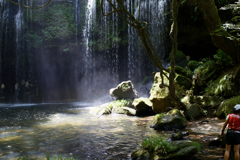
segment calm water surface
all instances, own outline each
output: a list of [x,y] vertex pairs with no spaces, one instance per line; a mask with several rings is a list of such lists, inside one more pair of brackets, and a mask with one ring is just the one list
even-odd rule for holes
[[[173,133],[169,131],[156,131],[148,127],[150,126],[153,117],[134,117],[117,114],[107,115],[101,116],[98,120],[97,116],[90,114],[89,112],[94,106],[93,104],[83,103],[75,102],[77,103],[53,103],[31,104],[0,104],[0,160],[14,160],[22,156],[37,157],[35,158],[41,159],[48,154],[52,156],[57,155],[65,157],[69,157],[73,156],[77,159],[86,160],[92,160],[96,159],[103,160],[131,160],[130,153],[137,149],[143,138],[149,135],[160,134],[167,139]],[[214,147],[211,155],[207,142],[217,136],[224,122],[213,118],[209,119],[209,123],[204,124],[200,124],[199,121],[189,122],[189,123],[185,130],[188,130],[193,140],[198,140],[202,145],[204,147],[202,152],[200,152],[198,156],[203,156],[203,159],[207,159],[207,155],[212,160],[212,155],[217,156],[216,159],[222,156],[222,151],[215,151]]]
[[[135,150],[141,142],[144,137],[157,132],[148,127],[153,117],[134,117],[116,114],[101,116],[98,120],[96,116],[89,113],[89,112],[93,105],[85,103],[44,103],[42,104],[0,104],[0,160],[11,159],[16,159],[21,156],[25,156],[41,158],[46,156],[46,153],[53,155],[61,155],[65,157],[73,156],[78,159],[102,159],[130,159],[131,152]],[[164,132],[163,131],[162,136],[169,136],[170,133]]]

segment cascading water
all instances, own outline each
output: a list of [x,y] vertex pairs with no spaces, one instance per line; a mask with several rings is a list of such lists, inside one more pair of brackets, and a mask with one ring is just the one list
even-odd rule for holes
[[[119,18],[119,16],[115,13],[105,17],[101,15],[101,11],[98,0],[65,1],[53,0],[50,5],[38,11],[33,10],[20,7],[5,1],[1,0],[0,5],[1,23],[0,27],[4,32],[1,33],[0,55],[0,67],[1,81],[9,81],[8,87],[13,86],[16,80],[21,78],[39,81],[41,94],[43,97],[56,98],[62,98],[85,100],[88,98],[93,99],[100,96],[107,95],[110,88],[114,87],[123,80],[132,80],[134,84],[141,82],[145,76],[150,76],[152,71],[157,70],[148,58],[144,48],[134,28],[129,26]],[[165,57],[165,31],[167,27],[166,19],[163,15],[164,10],[169,8],[167,0],[142,0],[140,21],[148,21],[148,31],[154,46],[158,53],[160,58]],[[138,19],[138,11],[139,1],[126,1],[125,4],[128,10]],[[26,1],[25,5],[41,5],[46,3],[46,0],[42,0],[38,2]],[[104,12],[107,13],[112,10],[107,1],[104,1]],[[8,69],[12,64],[15,68],[11,74]],[[10,65],[7,60],[12,58],[16,60]],[[12,16],[14,20],[15,27],[12,28]],[[9,13],[13,8],[14,12]],[[8,93],[10,98],[12,93]],[[18,0],[18,3],[23,2]]]

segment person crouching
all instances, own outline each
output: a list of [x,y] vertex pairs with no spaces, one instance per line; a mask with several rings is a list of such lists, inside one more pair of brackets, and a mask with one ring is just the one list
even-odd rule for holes
[[240,104],[236,104],[233,109],[233,113],[228,115],[221,131],[221,135],[223,138],[224,131],[227,125],[228,125],[228,128],[226,136],[226,145],[224,157],[224,160],[228,160],[230,151],[231,149],[231,145],[234,145],[234,152],[235,160],[239,160],[239,155],[240,137]]

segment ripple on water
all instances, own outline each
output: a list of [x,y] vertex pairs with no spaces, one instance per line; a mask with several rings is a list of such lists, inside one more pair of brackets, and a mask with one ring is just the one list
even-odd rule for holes
[[[52,109],[50,104],[48,107],[37,106],[27,111],[20,108],[15,111],[17,115],[22,116],[27,115],[21,124],[28,124],[25,126],[20,128],[16,127],[15,129],[16,135],[9,135],[10,138],[21,134],[21,137],[15,141],[11,141],[11,146],[11,150],[22,155],[28,155],[40,157],[45,156],[45,152],[48,151],[53,154],[69,155],[69,153],[73,153],[74,156],[78,156],[82,159],[98,159],[114,158],[112,159],[121,158],[123,159],[129,157],[129,153],[135,149],[141,142],[142,138],[157,132],[149,128],[147,124],[151,119],[136,117],[131,117],[124,115],[113,115],[103,116],[97,119],[97,117],[88,113],[90,109],[84,108],[73,108],[69,107],[69,103],[66,107],[61,106],[57,107],[56,107],[55,103]],[[6,144],[2,150],[4,156],[8,155],[9,149],[7,150],[6,146],[10,144]],[[9,132],[14,132],[5,126],[2,130],[0,127],[0,131]],[[9,123],[7,120],[6,125]],[[38,118],[42,116],[42,119]]]

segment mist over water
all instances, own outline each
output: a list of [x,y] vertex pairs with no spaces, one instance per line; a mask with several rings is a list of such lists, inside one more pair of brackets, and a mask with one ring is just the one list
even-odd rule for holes
[[147,124],[151,118],[145,118],[131,117],[124,115],[119,115],[115,114],[107,116],[103,116],[98,119],[95,115],[91,115],[89,112],[93,106],[89,103],[75,103],[55,104],[45,103],[45,104],[13,105],[1,105],[0,108],[0,152],[0,159],[3,160],[7,159],[11,160],[21,156],[27,155],[32,158],[41,158],[46,157],[46,153],[54,156],[57,154],[65,157],[69,157],[73,156],[77,159],[84,159],[88,160],[97,159],[130,159],[130,154],[139,144],[143,137],[156,132],[147,126]]
[[[82,101],[97,98],[108,94],[109,89],[114,87],[122,81],[131,79],[136,87],[143,80],[145,76],[151,76],[151,73],[156,70],[148,58],[135,30],[120,19],[116,13],[106,17],[102,16],[99,1],[93,0],[69,1],[53,0],[47,7],[37,10],[32,10],[15,5],[5,1],[0,1],[1,28],[0,49],[0,83],[5,83],[7,96],[10,100],[14,93],[14,83],[22,79],[29,80],[31,84],[37,79],[41,97],[44,102],[49,101],[67,99],[76,99]],[[168,28],[169,23],[164,15],[169,9],[170,6],[168,0],[154,0],[148,1],[142,0],[140,20],[148,22],[148,32],[159,55],[162,59],[166,57],[167,35],[166,29]],[[138,1],[126,1],[125,4],[127,9],[138,18]],[[18,0],[19,3],[32,6],[47,4],[47,0],[35,1],[26,1]],[[108,14],[112,9],[106,1],[104,4],[104,12]]]

